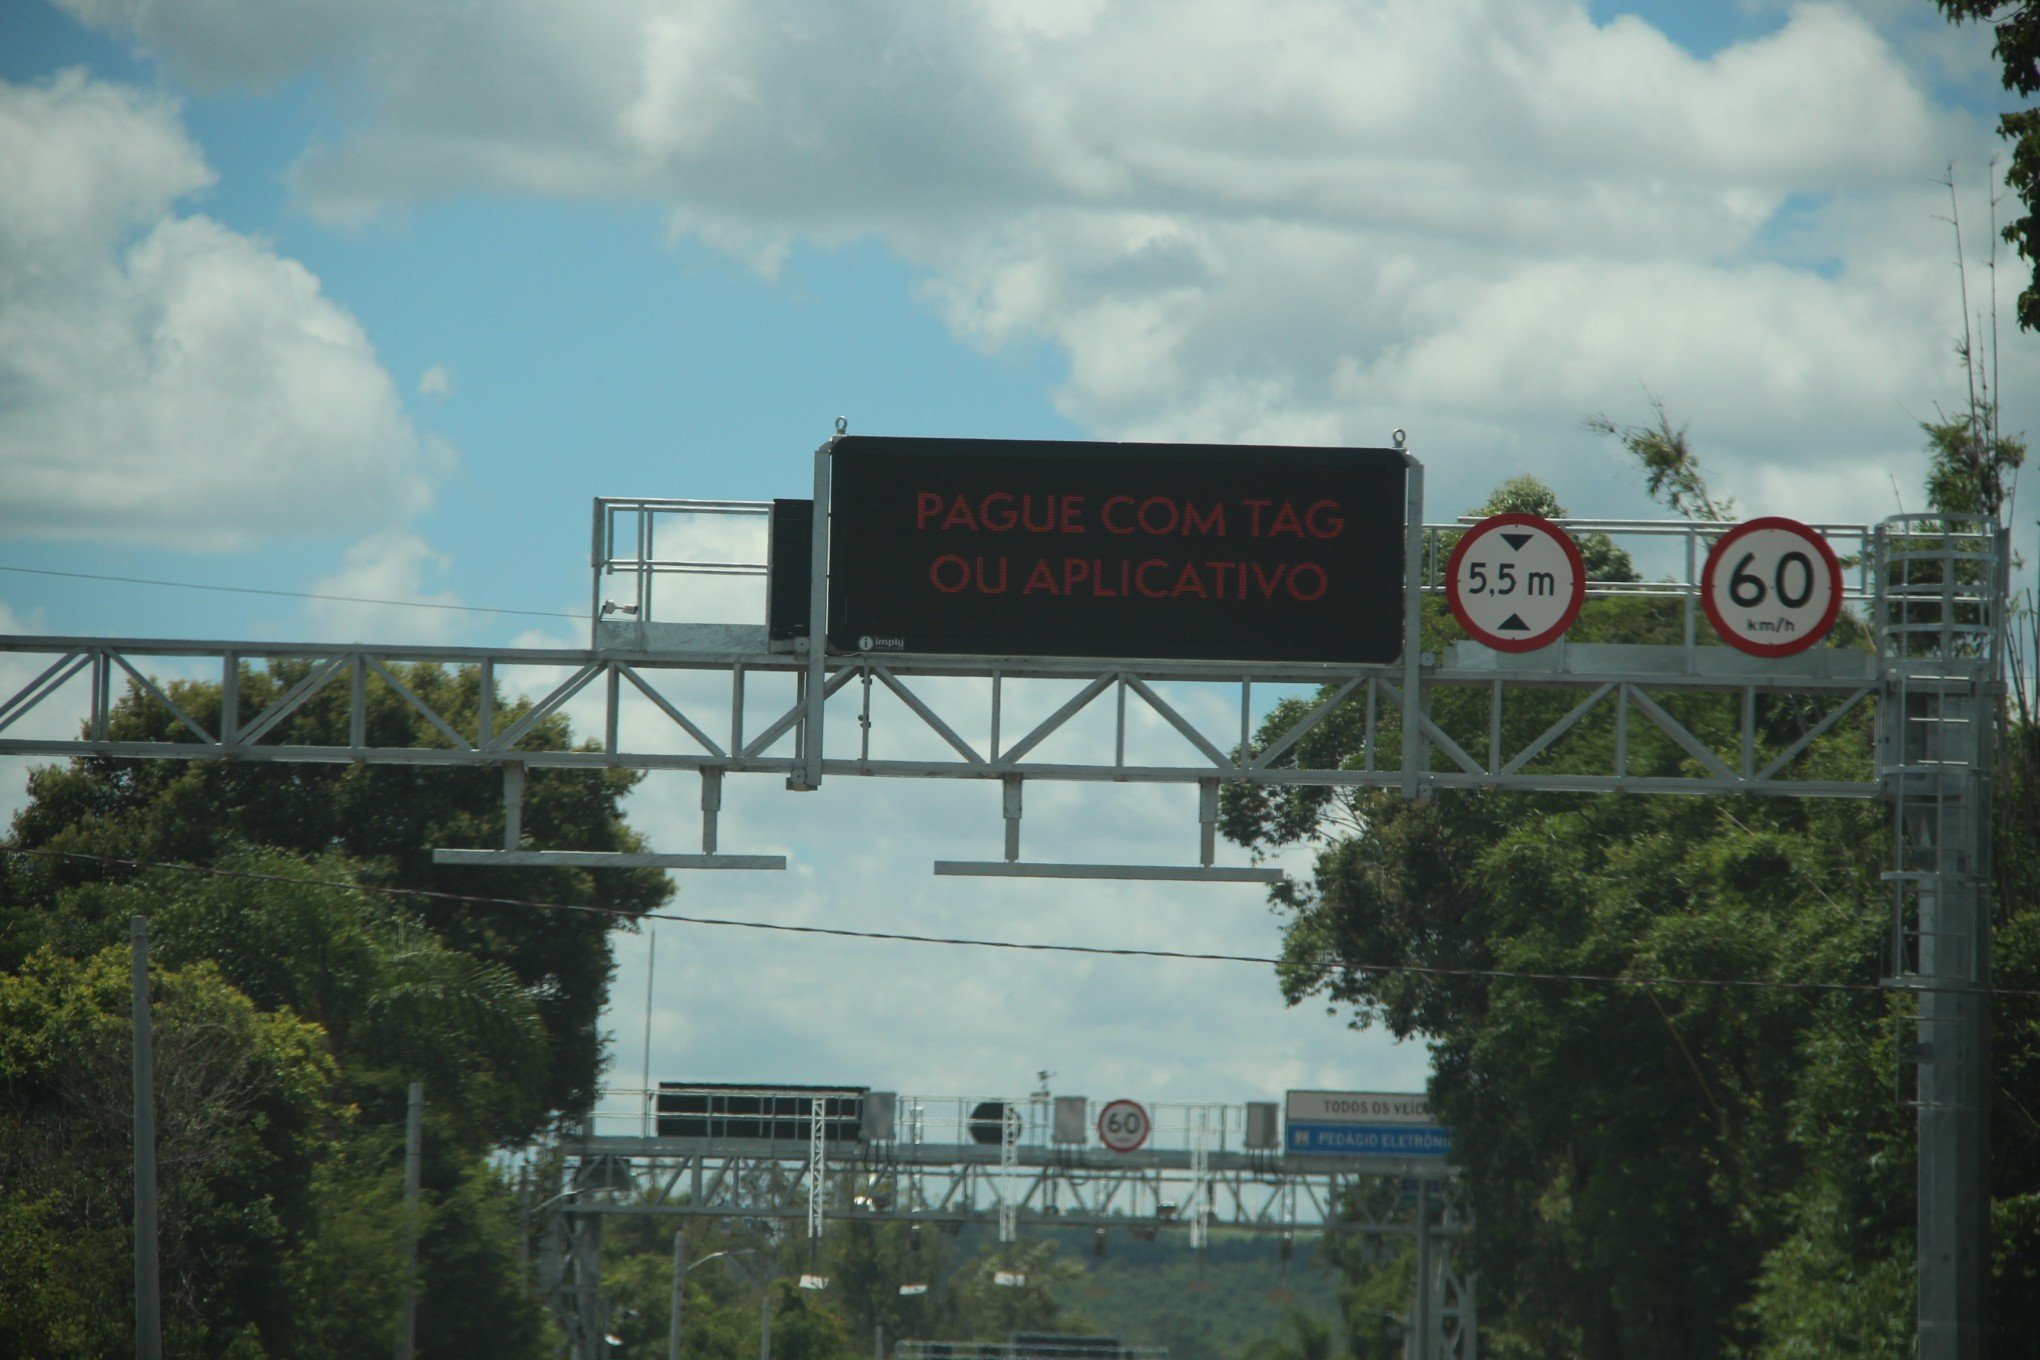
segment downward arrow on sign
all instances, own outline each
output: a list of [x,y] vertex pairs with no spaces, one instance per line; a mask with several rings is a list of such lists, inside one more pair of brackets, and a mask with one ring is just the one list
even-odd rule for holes
[[1503,533],[1499,536],[1514,550],[1519,550],[1535,536],[1529,533]]

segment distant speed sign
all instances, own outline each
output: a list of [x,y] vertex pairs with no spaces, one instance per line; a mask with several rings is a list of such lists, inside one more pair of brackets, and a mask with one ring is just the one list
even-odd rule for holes
[[1585,596],[1586,574],[1579,550],[1563,529],[1541,517],[1523,512],[1491,516],[1463,533],[1447,564],[1447,600],[1455,617],[1471,638],[1501,652],[1526,652],[1558,640],[1577,616]]
[[1137,1150],[1146,1142],[1152,1130],[1151,1118],[1144,1107],[1129,1099],[1115,1099],[1100,1109],[1097,1123],[1098,1133],[1104,1146],[1113,1152],[1128,1153]]
[[1842,579],[1839,562],[1821,535],[1804,524],[1783,517],[1766,517],[1745,522],[1718,539],[1707,558],[1701,581],[1702,604],[1711,623],[1728,644],[1753,655],[1782,658],[1813,646],[1832,627],[1841,603]]

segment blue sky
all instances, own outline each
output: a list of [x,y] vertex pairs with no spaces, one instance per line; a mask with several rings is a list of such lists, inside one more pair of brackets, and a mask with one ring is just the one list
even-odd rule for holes
[[[840,415],[865,434],[1379,444],[1402,425],[1430,470],[1434,516],[1458,512],[1515,472],[1542,475],[1579,514],[1648,515],[1639,479],[1581,419],[1642,420],[1657,393],[1746,511],[1848,521],[1919,505],[1920,418],[1959,399],[1952,248],[1936,178],[1953,162],[1975,226],[2001,101],[1984,32],[1946,29],[1923,0],[1837,4],[1323,3],[757,4],[624,0],[561,8],[400,0],[337,8],[0,0],[0,471],[0,566],[560,612],[584,609],[588,503],[601,494],[757,499],[805,493],[809,454]],[[663,935],[657,1065],[705,1078],[854,1080],[940,1092],[991,1079],[1015,1090],[1045,1066],[1091,1094],[1240,1100],[1280,1085],[1411,1087],[1424,1059],[1310,1008],[1286,1013],[1267,975],[1172,966],[939,963],[870,945],[814,947]],[[731,838],[786,846],[799,867],[784,880],[685,885],[683,903],[766,919],[824,919],[1272,951],[1278,928],[1251,888],[1086,897],[933,882],[927,860],[992,852],[996,803],[895,788],[836,789],[793,808],[764,786],[734,796]],[[574,641],[580,626],[557,618],[357,607],[0,572],[0,630],[188,637]],[[1114,826],[1131,857],[1181,858],[1190,814],[1107,791],[1049,806],[1043,835]],[[847,1031],[805,1003],[849,970],[895,993]],[[642,943],[623,941],[616,1016],[622,1065],[635,1071],[644,979]],[[2035,342],[2006,336],[2007,425],[2035,428]],[[680,839],[690,792],[653,783],[636,811],[656,843]],[[732,988],[738,962],[770,985]]]

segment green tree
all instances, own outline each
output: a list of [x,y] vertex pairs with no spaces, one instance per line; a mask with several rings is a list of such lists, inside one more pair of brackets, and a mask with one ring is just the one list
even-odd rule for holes
[[[1434,1105],[1448,1124],[1482,1224],[1474,1247],[1483,1282],[1483,1348],[1502,1355],[1699,1356],[1748,1347],[1760,1324],[1745,1313],[1800,1164],[1789,1121],[1801,1047],[1816,1031],[1820,1007],[1792,990],[1619,985],[1564,981],[1565,975],[1853,982],[1876,975],[1879,813],[1861,804],[1462,793],[1412,805],[1391,794],[1235,793],[1226,806],[1228,834],[1258,848],[1302,841],[1320,846],[1313,890],[1291,890],[1281,981],[1292,1003],[1314,995],[1353,1009],[1354,1021],[1431,1043]],[[1586,641],[1675,642],[1681,619],[1665,600],[1592,601],[1574,629]],[[1661,492],[1701,515],[1724,513],[1660,408]],[[1845,720],[1810,750],[1810,770],[1861,776],[1867,748],[1862,720]],[[1739,717],[1725,699],[1664,695],[1663,700],[1700,739],[1726,745]],[[1793,695],[1759,703],[1759,747],[1781,751],[1819,718]],[[1607,768],[1613,722],[1587,723],[1553,750],[1545,769]],[[1299,755],[1315,764],[1358,758],[1356,720],[1344,716],[1313,731]],[[1513,705],[1502,736],[1515,750],[1571,704],[1558,696]],[[1629,735],[1630,772],[1672,774],[1689,758],[1670,741],[1638,743]],[[1453,730],[1479,730],[1484,695],[1439,691],[1433,714]],[[1429,611],[1425,647],[1442,649],[1449,625]],[[1297,716],[1285,709],[1262,732],[1265,743]]]
[[[512,1204],[488,1153],[583,1105],[595,1081],[611,922],[657,904],[668,891],[661,875],[444,871],[429,862],[433,846],[489,844],[501,836],[499,777],[487,770],[86,760],[36,772],[7,848],[47,853],[0,856],[0,981],[29,996],[46,973],[117,955],[130,914],[148,914],[164,976],[208,978],[215,1008],[297,1036],[323,1083],[293,1124],[264,1109],[248,1117],[255,1152],[289,1133],[296,1156],[221,1155],[233,1175],[169,1177],[179,1109],[205,1108],[233,1127],[247,1106],[227,1087],[199,1104],[165,1102],[165,1295],[181,1354],[337,1357],[385,1352],[392,1342],[407,1234],[421,1234],[420,1346],[440,1357],[536,1358],[548,1349],[548,1323],[518,1264]],[[102,1101],[91,1117],[20,1080],[0,1212],[0,1241],[22,1247],[25,1267],[0,1288],[0,1353],[15,1334],[36,1336],[21,1354],[105,1354],[120,1319],[80,1301],[128,1297],[113,1275],[128,1269],[118,1227],[126,1100]],[[637,846],[617,808],[630,776],[537,770],[528,783],[524,824],[545,843],[604,850]],[[405,1088],[415,1079],[428,1086],[422,1214],[409,1223],[399,1194]],[[473,735],[479,692],[474,673],[400,667],[401,684]],[[368,740],[397,746],[429,739],[428,725],[401,693],[377,679],[368,690]],[[271,737],[288,745],[343,743],[346,700],[319,694]],[[137,686],[112,714],[114,737],[176,739],[177,720]],[[604,910],[556,912],[463,905],[365,890],[412,887],[565,902]],[[296,664],[242,672],[244,712],[261,711],[304,675]],[[70,1044],[102,1043],[106,1019],[74,1005],[46,1028]],[[176,702],[208,723],[218,720],[218,686],[168,685]],[[97,1064],[51,1066],[59,1093],[96,1070],[102,1085],[126,1078],[102,1051]],[[560,747],[572,740],[563,720],[538,723],[526,747]],[[185,1239],[206,1243],[202,1267],[183,1268]],[[125,1016],[125,972],[119,997],[103,997],[106,1016]],[[99,1149],[99,1163],[67,1155],[74,1141]],[[173,1060],[178,1029],[173,1017],[163,1031]],[[191,872],[150,868],[140,860],[193,866]],[[61,1232],[81,1220],[102,1230]]]
[[[2003,238],[2033,265],[2033,277],[2018,299],[2018,320],[2023,329],[2040,330],[2040,107],[2007,112],[2000,117],[1999,132],[2013,150],[2007,178],[2026,210],[2002,229]],[[1987,22],[1995,29],[1994,52],[2000,62],[2003,88],[2026,97],[2040,93],[2040,10],[2028,0],[1936,0],[1940,10],[1952,23]]]
[[[434,847],[501,844],[501,777],[490,768],[112,759],[94,757],[33,772],[29,803],[16,817],[8,848],[68,852],[101,859],[0,856],[0,967],[13,966],[44,941],[76,954],[113,942],[125,928],[118,921],[68,916],[60,907],[64,889],[133,878],[137,872],[107,859],[212,865],[246,847],[271,847],[310,861],[338,852],[366,884],[594,906],[629,917],[666,901],[671,889],[659,872],[456,868],[432,864]],[[534,1133],[548,1110],[579,1110],[590,1101],[600,1064],[599,1018],[612,968],[607,936],[615,917],[599,912],[552,912],[440,901],[401,904],[406,917],[462,955],[507,968],[535,1006],[546,1035],[546,1064],[530,1100],[502,1107],[495,1137],[509,1140]],[[540,845],[603,851],[643,848],[621,818],[620,801],[637,780],[630,772],[534,769],[525,788],[524,829]],[[472,740],[476,734],[480,692],[477,672],[424,665],[395,668],[401,683]],[[322,689],[265,738],[285,746],[344,746],[351,719],[344,687]],[[371,676],[365,714],[371,744],[441,746],[445,741],[403,696]],[[181,722],[134,686],[110,715],[114,740],[190,740]],[[242,714],[262,712],[306,676],[308,664],[290,661],[266,669],[242,668]],[[166,684],[169,697],[204,724],[217,724],[222,699],[217,683]],[[565,720],[555,715],[537,724],[520,749],[562,749],[573,743]],[[499,726],[515,720],[523,705],[498,705]]]
[[1329,1324],[1301,1311],[1292,1311],[1285,1320],[1288,1335],[1265,1338],[1252,1344],[1246,1352],[1246,1360],[1332,1360],[1337,1353],[1336,1339]]
[[[960,1263],[952,1282],[960,1337],[1002,1341],[1016,1331],[1089,1331],[1063,1302],[1063,1297],[1082,1275],[1081,1266],[1060,1256],[1059,1244],[1050,1238],[1032,1241],[990,1245]],[[1018,1283],[999,1284],[1001,1273]]]
[[235,877],[155,870],[129,882],[89,884],[60,894],[58,914],[91,935],[106,924],[149,913],[166,964],[207,961],[263,1010],[287,1009],[317,1024],[348,1099],[388,1126],[403,1119],[409,1082],[425,1082],[438,1131],[479,1152],[541,1113],[549,1055],[538,1004],[506,966],[460,953],[387,899],[351,889],[357,872],[343,856],[328,855],[310,865],[277,850],[230,853],[217,866]]
[[[288,1259],[315,1229],[319,1130],[340,1113],[327,1102],[333,1073],[313,1027],[287,1013],[261,1012],[205,964],[156,971],[152,978],[157,1107],[160,1257],[166,1353],[177,1356],[261,1356],[293,1327]],[[112,948],[83,961],[39,951],[19,971],[0,975],[0,1239],[8,1244],[7,1270],[0,1272],[0,1353],[52,1357],[107,1355],[127,1349],[133,1334],[130,1122],[132,1045],[128,951]]]

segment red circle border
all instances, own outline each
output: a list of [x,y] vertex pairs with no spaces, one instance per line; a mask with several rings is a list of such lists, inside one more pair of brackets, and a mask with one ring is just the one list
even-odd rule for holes
[[[1822,535],[1801,522],[1782,516],[1765,516],[1739,524],[1711,547],[1699,584],[1702,607],[1718,636],[1731,646],[1750,655],[1772,658],[1789,656],[1811,648],[1827,635],[1839,613],[1844,585],[1839,560]],[[1817,624],[1805,637],[1782,643],[1754,643],[1730,630],[1713,599],[1712,590],[1716,569],[1733,543],[1758,530],[1779,530],[1795,534],[1817,549],[1829,572],[1832,588],[1829,603]]]
[[[1154,1129],[1152,1115],[1138,1102],[1128,1098],[1116,1098],[1100,1108],[1097,1123],[1097,1129],[1101,1144],[1108,1150],[1122,1154],[1134,1152],[1146,1144]],[[1129,1106],[1141,1112],[1144,1128],[1141,1137],[1130,1146],[1118,1147],[1108,1141],[1104,1129],[1104,1120],[1109,1112],[1122,1105]]]
[[[1540,649],[1558,640],[1574,623],[1586,597],[1586,570],[1578,547],[1566,529],[1541,516],[1524,512],[1509,512],[1488,517],[1464,532],[1449,557],[1445,575],[1447,602],[1452,614],[1469,637],[1496,651],[1518,653]],[[1573,597],[1558,623],[1529,638],[1501,638],[1476,625],[1461,603],[1457,582],[1458,567],[1474,541],[1490,532],[1511,525],[1529,526],[1554,537],[1571,561],[1575,573]]]

